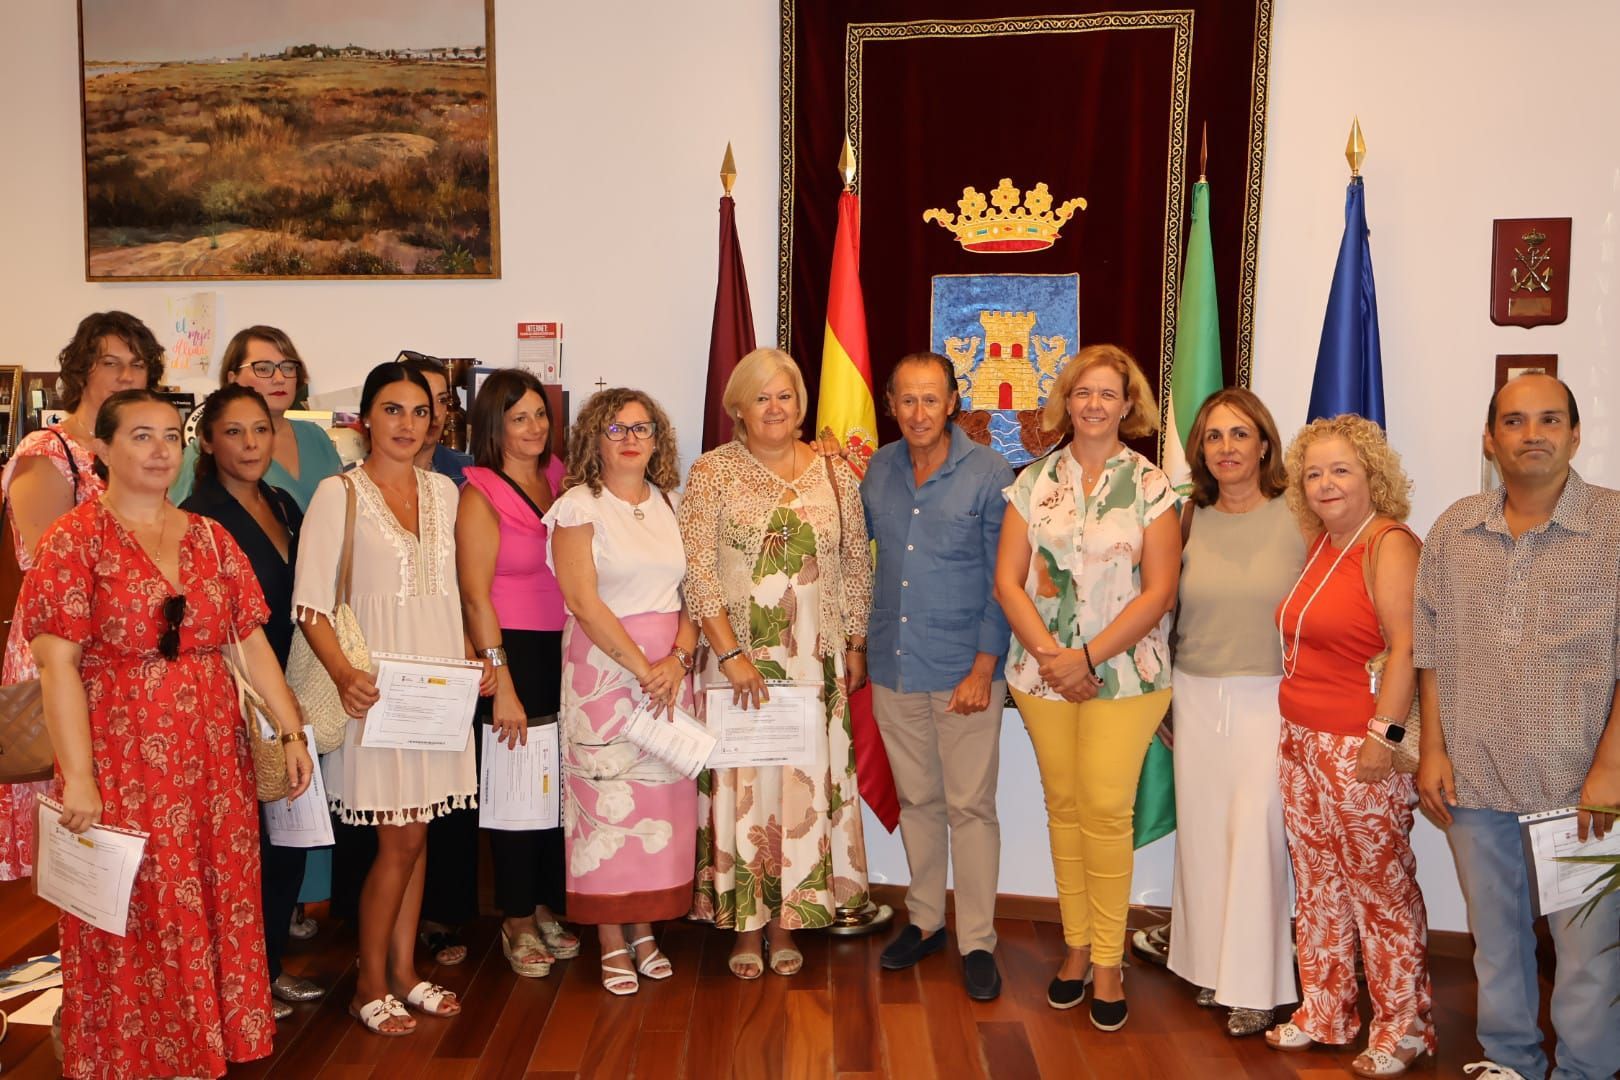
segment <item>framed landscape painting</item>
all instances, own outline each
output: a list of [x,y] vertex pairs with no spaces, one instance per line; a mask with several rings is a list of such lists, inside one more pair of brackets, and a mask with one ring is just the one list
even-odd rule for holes
[[87,279],[93,281],[318,278],[499,278],[493,0],[168,0],[161,4],[133,4],[125,0],[80,0]]

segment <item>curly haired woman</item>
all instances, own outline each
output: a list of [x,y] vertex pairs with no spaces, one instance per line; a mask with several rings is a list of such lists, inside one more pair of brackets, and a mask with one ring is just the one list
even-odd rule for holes
[[637,992],[640,976],[659,981],[673,975],[671,963],[658,949],[650,923],[683,917],[691,907],[696,831],[696,791],[693,782],[629,742],[624,733],[631,715],[644,699],[661,711],[691,707],[690,677],[698,628],[685,614],[681,592],[686,566],[671,493],[679,482],[675,433],[661,407],[642,391],[610,387],[587,400],[569,433],[568,462],[562,493],[544,515],[549,534],[548,556],[568,611],[563,636],[561,711],[567,911],[571,920],[599,927],[603,987],[617,996]]

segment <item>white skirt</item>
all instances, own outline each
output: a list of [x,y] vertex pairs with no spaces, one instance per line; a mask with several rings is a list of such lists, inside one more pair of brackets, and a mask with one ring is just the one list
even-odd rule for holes
[[1279,677],[1240,676],[1209,678],[1174,671],[1174,763],[1178,829],[1172,905],[1172,930],[1168,968],[1196,986],[1214,989],[1217,1003],[1229,1007],[1266,1009],[1297,1001],[1291,938],[1291,882],[1277,766],[1281,718],[1278,705]]

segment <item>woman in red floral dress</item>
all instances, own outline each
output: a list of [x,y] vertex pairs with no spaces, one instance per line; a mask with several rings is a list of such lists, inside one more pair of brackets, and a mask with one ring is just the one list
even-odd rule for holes
[[40,667],[45,708],[62,785],[63,825],[79,833],[98,821],[150,833],[131,897],[126,936],[111,935],[64,913],[59,926],[66,992],[62,1020],[67,1078],[218,1077],[229,1064],[267,1056],[274,1036],[261,914],[257,803],[233,683],[220,652],[238,635],[248,678],[264,698],[283,737],[293,795],[306,788],[312,769],[298,710],[261,628],[269,612],[247,559],[223,527],[168,505],[165,494],[181,461],[180,420],[174,408],[147,390],[129,390],[112,395],[97,415],[94,446],[109,472],[106,494],[63,515],[44,535],[16,611]]

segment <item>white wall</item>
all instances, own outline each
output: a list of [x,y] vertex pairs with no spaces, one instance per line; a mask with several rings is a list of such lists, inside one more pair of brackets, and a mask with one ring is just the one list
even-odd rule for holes
[[[1496,352],[1556,352],[1586,416],[1580,466],[1590,479],[1620,485],[1620,462],[1608,424],[1620,403],[1616,347],[1615,217],[1620,207],[1620,140],[1607,110],[1620,98],[1620,66],[1612,61],[1620,10],[1603,0],[1527,6],[1505,0],[1364,0],[1352,5],[1279,0],[1275,19],[1254,383],[1288,429],[1304,415],[1331,268],[1342,229],[1343,146],[1352,114],[1359,114],[1370,150],[1364,169],[1379,295],[1390,431],[1416,483],[1413,525],[1422,532],[1448,503],[1478,487],[1478,434]],[[713,287],[718,163],[728,138],[737,148],[739,217],[760,341],[774,338],[777,6],[764,0],[666,4],[497,4],[503,280],[490,282],[216,284],[221,331],[259,321],[286,327],[315,366],[316,391],[349,385],[400,347],[507,361],[517,320],[558,318],[566,322],[566,383],[581,394],[599,377],[645,386],[671,409],[687,460],[696,454]],[[0,72],[0,143],[9,149],[0,180],[7,250],[0,272],[7,361],[47,368],[81,315],[115,305],[157,319],[165,298],[192,288],[84,283],[74,4],[19,0],[0,7],[0,40],[27,42]],[[1491,218],[1547,215],[1575,218],[1570,317],[1564,325],[1528,331],[1494,327],[1486,317]],[[1021,724],[1009,713],[1002,752],[1003,892],[1053,895],[1037,775]],[[1444,839],[1421,822],[1416,845],[1434,927],[1461,930],[1464,914]],[[1144,903],[1168,903],[1172,840],[1139,852],[1136,895]],[[905,881],[904,852],[868,818],[873,880]]]

